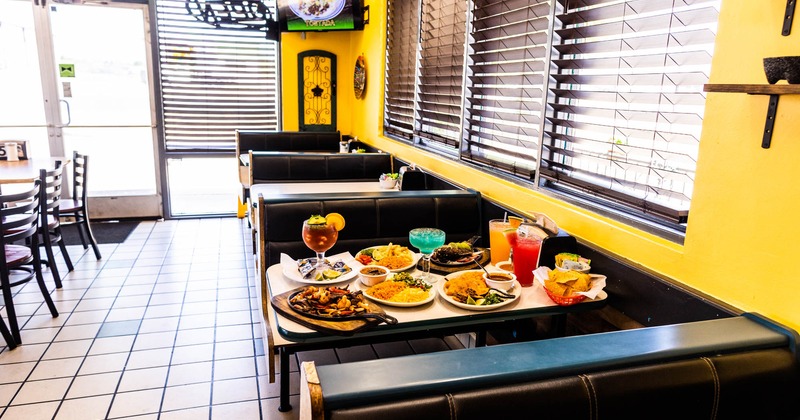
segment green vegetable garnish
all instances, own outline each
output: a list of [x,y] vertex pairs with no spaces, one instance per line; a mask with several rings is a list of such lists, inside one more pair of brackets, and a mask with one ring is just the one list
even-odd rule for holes
[[489,294],[486,294],[481,305],[489,305],[501,303],[505,300],[496,294],[492,293],[487,293]]
[[425,290],[429,290],[432,286],[426,283],[419,279],[413,277],[409,274],[405,272],[395,274],[392,278],[392,281],[400,282],[404,282],[410,287],[419,288]]
[[312,215],[308,220],[308,224],[311,225],[316,225],[327,224],[327,222],[326,218],[320,215]]

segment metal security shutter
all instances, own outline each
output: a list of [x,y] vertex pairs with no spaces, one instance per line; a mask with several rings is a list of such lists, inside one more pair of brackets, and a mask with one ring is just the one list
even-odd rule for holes
[[388,0],[387,5],[387,32],[384,121],[384,132],[411,141],[413,134],[414,124],[415,83],[417,62],[417,48],[419,36],[419,0]]
[[705,100],[702,87],[708,80],[720,5],[719,0],[557,0],[550,105],[553,109],[548,119],[552,125],[545,134],[541,173],[546,185],[592,195],[643,213],[680,223],[687,220],[693,185]]
[[[279,130],[278,43],[266,40],[264,33],[252,30],[219,29],[197,19],[188,12],[186,1],[156,0],[162,100],[166,150],[173,153],[235,151],[235,130]],[[266,1],[267,5],[274,14],[274,1]]]
[[469,69],[464,142],[462,149],[462,159],[488,165],[533,181],[537,164],[538,146],[544,109],[545,80],[548,55],[548,36],[551,1],[514,0],[499,2],[492,0],[474,0],[470,38],[468,63]]
[[453,147],[458,146],[461,135],[462,106],[464,71],[464,56],[468,2],[461,0],[422,0],[420,40],[420,54],[418,84],[417,116],[415,134],[424,140],[430,140]]

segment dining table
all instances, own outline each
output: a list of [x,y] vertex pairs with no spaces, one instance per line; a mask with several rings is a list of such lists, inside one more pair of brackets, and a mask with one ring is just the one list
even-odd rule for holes
[[[275,382],[274,367],[275,354],[279,355],[280,371],[280,388],[279,411],[285,412],[292,409],[289,401],[290,385],[290,358],[292,354],[303,351],[403,340],[464,332],[481,332],[484,338],[477,337],[476,346],[485,345],[485,331],[493,326],[510,321],[546,316],[565,316],[569,313],[593,310],[605,306],[607,295],[603,290],[594,298],[569,306],[559,306],[549,298],[541,285],[536,283],[529,287],[516,287],[510,291],[519,296],[507,304],[499,305],[496,309],[482,310],[463,309],[441,294],[441,285],[446,281],[444,276],[430,273],[436,281],[431,289],[437,294],[432,300],[419,306],[401,307],[380,305],[385,313],[397,319],[398,323],[391,325],[382,323],[349,335],[339,335],[305,325],[280,313],[270,304],[274,297],[286,296],[288,292],[308,286],[307,282],[298,281],[288,270],[287,265],[275,264],[267,269],[266,277],[268,296],[262,296],[262,287],[255,287],[263,307],[262,332],[269,371],[270,382]],[[355,291],[366,289],[357,276],[332,285]],[[355,272],[360,265],[347,253],[342,261],[353,266]],[[408,271],[416,278],[422,274],[416,266]],[[477,265],[463,265],[464,270],[475,270]]]
[[291,194],[339,193],[377,192],[381,191],[388,192],[400,191],[397,187],[389,189],[382,188],[379,181],[377,179],[373,181],[353,181],[321,182],[317,181],[311,182],[291,182],[269,183],[255,184],[250,187],[250,198],[253,205],[257,204],[259,194],[267,198]]
[[28,159],[14,161],[0,160],[0,184],[4,184],[27,183],[32,182],[39,177],[41,169],[50,169],[54,168],[57,161],[61,161],[63,166],[69,164],[71,160],[65,157],[37,157]]

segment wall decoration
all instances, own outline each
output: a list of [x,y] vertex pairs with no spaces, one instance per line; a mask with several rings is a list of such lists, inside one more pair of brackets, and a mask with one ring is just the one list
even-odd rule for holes
[[366,70],[365,59],[364,55],[360,55],[356,61],[354,73],[354,91],[356,99],[360,99],[364,97],[366,86]]

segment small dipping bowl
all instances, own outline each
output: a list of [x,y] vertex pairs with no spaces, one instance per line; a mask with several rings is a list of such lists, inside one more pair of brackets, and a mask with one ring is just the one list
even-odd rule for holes
[[577,271],[583,273],[589,273],[591,268],[590,265],[582,261],[576,261],[566,260],[562,262],[562,266],[555,266],[560,271],[568,271],[572,270]]
[[510,261],[502,261],[498,263],[494,266],[499,270],[500,270],[508,272],[513,272],[513,263]]
[[513,273],[502,271],[491,271],[491,272],[483,274],[483,278],[488,287],[497,289],[503,291],[508,291],[513,287],[516,277]]
[[364,285],[369,286],[373,286],[384,281],[390,272],[387,268],[380,266],[369,265],[364,267],[359,270],[359,276],[360,280]]

